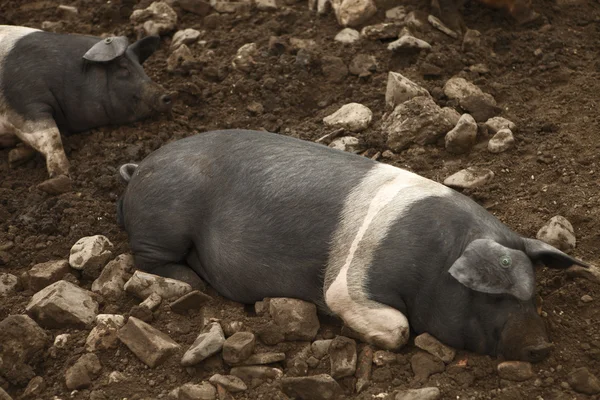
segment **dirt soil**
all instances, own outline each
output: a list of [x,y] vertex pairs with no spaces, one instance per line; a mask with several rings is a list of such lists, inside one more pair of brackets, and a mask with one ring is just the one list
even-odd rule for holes
[[[180,94],[172,113],[122,127],[108,127],[62,138],[72,166],[73,192],[51,197],[35,187],[47,178],[44,160],[39,155],[24,165],[11,169],[8,165],[8,148],[0,152],[0,270],[20,276],[36,263],[67,258],[71,247],[80,237],[98,234],[106,235],[115,246],[114,254],[129,252],[127,236],[116,224],[115,203],[123,189],[115,171],[122,163],[140,160],[165,143],[210,129],[225,128],[263,129],[312,141],[332,131],[321,120],[346,103],[359,102],[374,112],[372,126],[359,136],[367,145],[366,157],[385,151],[385,133],[378,129],[385,110],[384,97],[388,71],[398,71],[428,89],[440,106],[448,103],[441,90],[447,79],[460,74],[494,96],[503,111],[501,115],[515,122],[516,148],[497,155],[487,152],[485,136],[468,155],[453,156],[439,146],[415,147],[381,160],[438,181],[467,166],[488,167],[496,173],[491,184],[465,192],[521,235],[534,237],[540,227],[554,215],[563,215],[574,225],[578,246],[570,253],[592,263],[599,263],[600,176],[600,94],[600,2],[589,0],[533,0],[533,7],[542,14],[542,21],[529,26],[517,26],[507,14],[472,1],[465,4],[464,15],[467,27],[481,31],[482,43],[479,49],[464,53],[461,42],[427,28],[421,35],[433,45],[432,51],[409,55],[392,54],[383,41],[363,40],[348,46],[332,40],[340,29],[333,15],[317,16],[303,2],[269,11],[213,15],[204,18],[175,7],[179,17],[178,29],[196,28],[207,43],[191,45],[194,55],[203,61],[200,68],[188,74],[172,74],[165,69],[171,35],[163,37],[162,47],[144,65],[151,79]],[[555,350],[547,360],[534,365],[535,377],[523,383],[501,381],[495,369],[498,359],[459,351],[457,358],[469,360],[464,373],[448,370],[431,376],[422,386],[439,386],[443,399],[571,399],[600,398],[576,393],[566,384],[568,373],[583,365],[600,377],[600,287],[592,282],[543,268],[538,273],[538,287]],[[179,365],[177,356],[155,369],[148,369],[121,343],[117,350],[101,353],[102,374],[90,388],[72,393],[65,387],[65,371],[82,353],[88,330],[48,330],[54,336],[69,332],[75,338],[66,350],[47,355],[34,371],[45,379],[47,388],[41,398],[108,399],[164,398],[169,391],[187,382],[201,382],[216,372],[227,373],[228,369],[218,357],[187,370]],[[146,7],[150,2],[84,0],[63,2],[77,7],[80,15],[57,28],[60,32],[137,36],[128,18],[133,8]],[[408,359],[418,350],[411,344],[401,351],[396,364],[374,368],[372,385],[359,395],[346,392],[349,399],[369,399],[378,394],[416,386]],[[43,21],[60,21],[54,1],[4,0],[0,5],[0,23],[40,27]],[[193,342],[202,324],[202,315],[180,316],[162,305],[151,324],[187,348]],[[339,56],[347,65],[360,53],[376,57],[378,69],[365,78],[350,74],[336,83],[324,76],[322,56]],[[204,318],[218,318],[224,322],[241,321],[248,330],[256,330],[265,321],[248,312],[248,308],[224,299],[209,291],[215,300],[204,310]],[[269,37],[312,39],[317,45],[307,66],[296,62],[296,53],[290,49],[281,54],[269,53]],[[238,48],[254,41],[260,50],[250,73],[236,71],[230,64]],[[0,320],[9,315],[23,313],[33,293],[27,289],[0,301]],[[276,383],[268,382],[233,396],[237,399],[284,398]],[[385,10],[401,3],[409,10],[427,10],[428,1],[381,0],[378,13],[368,24],[385,21]],[[126,314],[139,301],[129,296],[116,304],[102,303],[100,312]],[[307,343],[288,342],[268,349],[286,352],[288,360]],[[129,379],[119,386],[106,383],[109,372],[122,371]],[[325,321],[318,337],[327,337],[340,331],[339,325]],[[17,399],[25,388],[11,387],[0,379],[0,384]],[[323,362],[309,373],[328,372],[328,362]],[[484,64],[489,72],[471,72],[470,65]],[[80,285],[89,290],[91,282],[80,277]],[[351,380],[340,380],[345,389],[353,387]],[[590,295],[594,301],[583,303],[582,295]]]

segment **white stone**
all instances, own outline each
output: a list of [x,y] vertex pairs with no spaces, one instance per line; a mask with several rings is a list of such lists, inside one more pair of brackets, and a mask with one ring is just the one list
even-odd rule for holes
[[334,40],[339,42],[349,44],[354,43],[359,40],[360,40],[360,35],[359,31],[356,30],[351,28],[345,28],[338,32],[335,37]]
[[321,359],[326,355],[329,353],[329,349],[332,341],[332,339],[328,339],[326,340],[320,340],[314,341],[311,345],[311,349],[312,353],[317,359]]
[[184,44],[187,45],[195,43],[200,37],[201,33],[197,30],[189,28],[188,29],[177,31],[174,35],[170,47],[171,52],[175,50]]
[[355,27],[361,25],[374,15],[378,11],[373,0],[332,0],[331,3],[338,22],[342,26],[347,27],[345,26]]
[[476,141],[477,133],[477,124],[473,117],[469,114],[463,114],[454,128],[445,135],[445,146],[447,151],[454,154],[461,154],[466,153],[471,150]]
[[339,150],[353,153],[357,153],[361,151],[363,147],[361,145],[359,139],[351,136],[346,136],[334,139],[328,146],[328,147]]
[[85,327],[93,323],[98,313],[98,304],[94,299],[92,293],[77,286],[67,281],[61,280],[45,288],[33,295],[32,299],[26,308],[27,313],[41,325],[48,328],[62,328],[71,326],[76,327]]
[[196,66],[197,62],[190,49],[186,44],[182,44],[171,53],[167,60],[167,71],[173,73],[179,72],[184,73],[190,70]]
[[53,346],[59,349],[65,348],[71,336],[71,334],[60,334],[55,337],[54,343],[53,341]]
[[144,307],[151,311],[155,310],[161,303],[162,301],[162,297],[156,293],[152,293],[141,303],[139,305],[140,307]]
[[472,83],[467,81],[463,78],[457,77],[453,77],[447,81],[443,88],[444,92],[449,99],[454,99],[458,100],[460,107],[469,112],[477,122],[483,122],[498,114],[502,109],[498,107],[494,98],[489,94],[484,92],[478,87]]
[[315,304],[296,299],[284,298],[272,298],[269,302],[269,312],[275,324],[284,335],[286,340],[313,340],[317,333],[320,326],[318,318]]
[[440,20],[436,17],[430,14],[428,17],[428,21],[432,26],[451,37],[457,39],[458,37],[458,33],[454,31],[449,28]]
[[239,378],[235,376],[231,375],[227,375],[215,374],[208,381],[216,385],[220,385],[230,392],[233,393],[241,392],[247,390],[247,385]]
[[127,380],[126,376],[122,373],[119,371],[114,371],[109,374],[108,381],[109,384],[114,384],[123,382]]
[[444,185],[455,188],[474,188],[488,183],[494,178],[494,174],[491,170],[484,168],[472,167],[468,167],[448,177],[444,181]]
[[515,140],[513,134],[511,130],[507,128],[503,128],[498,130],[494,136],[489,140],[488,145],[488,151],[492,153],[500,153],[510,149],[514,146]]
[[27,273],[27,277],[29,288],[33,291],[38,291],[55,282],[62,279],[65,275],[71,271],[71,269],[67,260],[54,260],[34,265]]
[[255,2],[256,4],[256,8],[261,11],[267,11],[276,10],[278,7],[276,1],[277,0],[257,0]]
[[326,13],[331,7],[331,1],[329,0],[309,0],[308,4],[309,8],[310,11],[314,11],[316,10],[319,15],[322,15]]
[[326,125],[336,128],[343,128],[352,132],[359,132],[367,128],[371,122],[373,114],[369,108],[359,103],[350,103],[343,106],[332,114],[324,118],[323,121]]
[[153,293],[156,293],[164,299],[169,299],[178,298],[192,291],[192,287],[188,284],[184,282],[170,278],[166,278],[144,272],[137,270],[125,285],[125,291],[132,294],[141,299],[145,299]]
[[551,218],[538,232],[536,238],[563,251],[567,251],[576,247],[576,238],[572,224],[563,216],[558,215]]
[[505,118],[501,117],[494,117],[489,119],[485,122],[485,126],[486,126],[490,134],[494,134],[501,129],[507,128],[513,131],[516,129],[516,125],[511,121]]
[[463,78],[459,77],[453,77],[448,80],[444,86],[443,90],[446,96],[450,99],[457,99],[459,100],[472,95],[477,95],[482,93],[481,89],[475,85]]
[[139,10],[134,10],[130,16],[130,20],[138,29],[142,27],[146,35],[163,35],[175,29],[177,22],[177,13],[166,3],[162,1],[158,1],[152,3],[148,8]]
[[206,382],[199,384],[187,383],[175,389],[169,393],[169,400],[215,400],[217,397],[217,392],[214,386]]
[[386,14],[386,19],[397,21],[403,21],[406,17],[406,10],[404,6],[399,6],[386,10],[385,16]]
[[182,366],[192,366],[202,361],[212,355],[222,350],[225,339],[223,331],[218,322],[213,322],[206,327],[203,332],[196,339],[192,345],[183,356],[181,363]]
[[436,400],[440,398],[441,394],[440,390],[436,387],[425,387],[427,388],[411,389],[402,391],[396,394],[395,400]]
[[72,268],[83,271],[89,276],[97,277],[101,270],[112,256],[111,249],[114,245],[102,234],[80,238],[72,247],[70,251],[69,263]]
[[385,97],[386,105],[391,108],[394,108],[398,105],[417,96],[430,96],[429,92],[424,88],[398,73],[390,71],[388,74],[388,78]]
[[98,314],[96,317],[96,323],[99,324],[110,324],[108,323],[114,324],[119,327],[120,327],[124,326],[125,322],[125,318],[123,315],[115,314]]
[[426,50],[431,49],[432,46],[427,42],[421,39],[419,39],[411,35],[404,35],[397,40],[389,43],[387,49],[391,51],[394,51],[402,49],[421,49]]
[[19,280],[17,276],[7,273],[0,273],[0,298],[5,297],[11,295],[15,293],[19,284]]
[[150,325],[134,317],[129,317],[127,322],[117,333],[119,339],[143,362],[150,367],[153,368],[161,364],[181,347],[180,345],[164,333],[154,328]]
[[109,299],[115,299],[121,296],[124,292],[124,286],[134,269],[134,261],[132,256],[128,254],[121,254],[107,264],[103,269],[100,275],[92,284],[91,288],[93,292],[98,293]]
[[125,325],[125,320],[122,315],[112,314],[101,314],[96,317],[97,324],[89,334],[86,340],[86,351],[93,352],[110,349],[111,348],[117,348],[118,343],[117,331]]
[[256,43],[247,43],[238,49],[237,53],[232,62],[234,68],[245,72],[249,72],[255,64],[254,58],[258,52],[257,48]]

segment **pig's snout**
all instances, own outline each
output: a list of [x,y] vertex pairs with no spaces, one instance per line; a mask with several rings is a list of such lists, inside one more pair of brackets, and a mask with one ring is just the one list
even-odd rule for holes
[[160,112],[168,112],[172,108],[175,97],[175,93],[171,92],[168,92],[159,85],[154,84],[146,87],[145,93],[142,94],[145,99],[145,103],[149,106],[154,110]]
[[544,321],[531,309],[531,313],[511,318],[506,324],[502,332],[499,347],[500,352],[505,359],[512,360],[528,361],[534,363],[542,361],[549,356],[554,346],[548,338]]
[[540,344],[528,346],[524,348],[520,359],[524,361],[535,363],[539,362],[547,358],[550,354],[554,346],[553,344],[546,342]]

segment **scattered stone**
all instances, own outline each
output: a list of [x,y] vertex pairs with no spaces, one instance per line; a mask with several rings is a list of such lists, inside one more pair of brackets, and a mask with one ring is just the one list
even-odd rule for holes
[[508,129],[512,131],[515,130],[516,126],[513,122],[505,118],[501,117],[494,117],[489,119],[484,123],[490,133],[494,134],[502,129]]
[[51,195],[57,195],[68,192],[72,191],[72,180],[66,176],[62,175],[54,178],[51,178],[37,185],[38,189]]
[[120,315],[114,315],[102,314],[97,317],[98,324],[91,331],[87,338],[85,347],[87,352],[93,352],[105,350],[112,348],[116,348],[118,344],[118,332],[125,324],[124,317]]
[[126,292],[130,293],[141,299],[146,299],[150,294],[155,293],[162,297],[164,299],[178,298],[192,291],[192,289],[190,285],[184,282],[147,273],[137,270],[133,275],[126,283],[124,286]]
[[464,35],[462,44],[461,49],[464,52],[468,52],[476,50],[481,44],[481,34],[478,30],[467,29]]
[[238,70],[245,72],[249,72],[253,68],[256,63],[253,58],[258,54],[256,43],[247,43],[238,49],[237,53],[232,62],[233,67]]
[[308,372],[308,363],[304,359],[304,357],[296,356],[291,360],[287,362],[287,368],[286,375],[294,377],[307,376]]
[[454,99],[458,100],[460,107],[469,112],[477,122],[484,122],[500,113],[502,109],[498,107],[493,97],[489,94],[482,92],[480,88],[460,77],[453,77],[446,82],[443,89],[446,96],[450,99]]
[[586,294],[581,297],[581,301],[585,303],[589,303],[593,301],[593,300],[592,296]]
[[260,11],[270,11],[277,10],[278,8],[276,0],[257,0],[255,1],[256,5],[256,8]]
[[415,37],[411,35],[404,35],[399,39],[394,41],[388,44],[388,50],[392,51],[409,50],[427,50],[431,49],[431,45],[425,41],[421,39]]
[[373,363],[379,367],[389,365],[395,364],[397,360],[396,354],[390,351],[380,350],[374,352],[373,357]]
[[220,13],[228,13],[233,14],[238,13],[236,14],[245,13],[250,11],[252,3],[244,1],[239,2],[227,1],[216,1],[211,3],[216,11]]
[[113,255],[110,249],[114,246],[103,234],[80,238],[72,247],[70,251],[69,263],[72,268],[83,271],[83,274],[88,277],[97,278],[102,269]]
[[476,142],[477,132],[477,124],[471,115],[467,114],[463,114],[460,118],[456,126],[445,135],[445,146],[447,151],[454,154],[463,154],[469,152]]
[[188,28],[188,29],[177,31],[174,35],[170,47],[170,51],[172,52],[177,49],[183,44],[188,45],[197,42],[200,37],[200,32],[194,29]]
[[344,105],[334,113],[324,118],[323,121],[326,125],[335,128],[343,128],[352,132],[359,132],[367,128],[371,122],[373,114],[369,108],[359,103],[350,103]]
[[454,188],[470,189],[487,184],[493,179],[494,173],[490,170],[486,168],[468,167],[448,177],[444,180],[444,185]]
[[98,303],[94,300],[93,293],[83,289],[67,281],[61,280],[49,286],[34,294],[26,309],[27,314],[36,320],[41,325],[48,328],[61,328],[69,326],[78,327],[85,327],[90,325],[95,319],[98,312]]
[[412,31],[424,31],[427,24],[426,18],[424,13],[414,11],[410,11],[406,16],[404,20],[405,26]]
[[109,374],[108,381],[109,384],[121,383],[127,380],[127,377],[122,373],[118,371],[114,371]]
[[310,356],[306,361],[307,366],[314,369],[318,367],[320,363],[319,359],[313,356]]
[[0,298],[15,294],[19,286],[19,280],[17,276],[7,273],[0,273]]
[[367,54],[359,53],[352,60],[349,66],[349,72],[354,75],[358,75],[360,77],[368,77],[373,73],[377,71],[377,61],[375,57]]
[[386,19],[390,20],[399,21],[404,21],[406,17],[406,10],[404,6],[397,6],[390,9],[386,10],[385,17],[386,15]]
[[322,66],[321,66],[323,74],[329,82],[340,83],[347,77],[348,73],[348,69],[346,65],[342,59],[338,57],[330,56],[325,56],[321,58]]
[[251,356],[254,351],[256,340],[255,335],[250,332],[238,332],[230,336],[223,344],[222,351],[223,360],[230,365],[238,364]]
[[290,45],[293,50],[293,51],[297,52],[301,50],[306,50],[310,52],[312,52],[318,49],[318,45],[317,44],[314,40],[310,39],[306,39],[294,38],[293,37],[289,39],[289,41]]
[[264,344],[272,346],[285,341],[285,335],[283,331],[276,324],[270,321],[268,323],[262,326],[257,330],[256,334]]
[[238,364],[240,365],[264,365],[284,361],[286,357],[285,353],[259,353],[257,354],[253,354],[243,361]]
[[326,355],[329,353],[329,349],[332,341],[332,339],[328,339],[326,340],[318,340],[312,343],[311,345],[311,349],[312,353],[317,359],[321,359]]
[[167,71],[171,73],[187,73],[198,65],[198,61],[196,60],[188,46],[186,44],[182,44],[171,53],[167,60]]
[[329,375],[323,374],[306,377],[286,377],[281,380],[282,390],[287,396],[303,400],[330,400],[340,398],[343,392],[342,389],[336,381]]
[[215,400],[217,397],[217,392],[214,386],[206,382],[199,384],[187,383],[173,390],[169,394],[169,398],[173,400]]
[[559,215],[558,215],[551,218],[537,233],[536,238],[561,250],[566,251],[575,248],[576,244],[576,240],[573,227],[567,219]]
[[167,335],[148,324],[134,317],[129,317],[127,322],[118,332],[118,338],[143,362],[150,367],[153,368],[163,363],[169,357],[181,347]]
[[136,29],[143,29],[145,35],[163,35],[172,31],[176,28],[177,20],[177,13],[166,3],[162,1],[154,2],[148,7],[149,8],[134,10],[130,17],[131,23],[135,25]]
[[428,333],[423,333],[415,338],[415,345],[420,348],[437,357],[447,364],[453,361],[456,354],[456,351],[452,348],[442,343],[434,337]]
[[78,10],[76,7],[64,5],[59,5],[57,8],[57,13],[59,17],[66,18],[74,18],[78,16]]
[[342,30],[337,34],[336,35],[334,39],[335,41],[347,44],[351,44],[356,42],[356,41],[360,40],[360,34],[357,30],[350,28],[345,28]]
[[392,109],[408,100],[418,96],[430,96],[429,92],[424,88],[398,73],[390,71],[388,77],[385,97],[386,105]]
[[427,388],[412,389],[401,391],[396,394],[395,400],[438,400],[441,396],[440,390],[436,387],[425,387]]
[[202,361],[212,355],[220,351],[223,347],[225,340],[223,330],[218,322],[213,322],[204,328],[203,332],[198,336],[192,345],[183,356],[181,363],[182,366],[192,366]]
[[331,4],[339,24],[345,27],[347,26],[354,27],[361,25],[373,16],[378,11],[373,0],[332,0]]
[[71,336],[70,334],[60,334],[56,336],[54,341],[53,344],[54,347],[60,349],[66,348]]
[[510,149],[514,146],[515,140],[513,134],[511,130],[507,128],[499,129],[496,134],[488,141],[488,151],[492,153],[500,153]]
[[357,362],[357,366],[355,376],[357,380],[355,386],[357,395],[360,393],[369,386],[371,378],[371,374],[373,361],[373,351],[371,347],[367,345],[365,345],[360,352],[358,356]]
[[313,340],[320,326],[318,318],[315,304],[296,299],[282,298],[272,298],[269,303],[269,311],[274,323],[278,326],[285,336],[285,339],[289,341],[302,340]]
[[213,299],[209,296],[200,291],[196,290],[184,295],[170,304],[171,310],[177,313],[181,314],[185,314],[189,310],[199,310],[207,303]]
[[[40,376],[36,376],[30,380],[23,394],[22,398],[26,399],[30,399],[41,398],[42,394],[46,391],[46,384],[44,379]],[[4,400],[2,396],[0,391],[0,400]]]
[[68,389],[73,390],[85,389],[91,386],[93,380],[97,378],[102,368],[101,364],[97,356],[93,353],[89,353],[81,356],[66,372],[66,385]]
[[12,384],[18,386],[23,386],[36,375],[29,364],[33,364],[43,357],[43,351],[49,343],[49,338],[43,329],[38,326],[38,324],[27,315],[10,315],[0,322],[0,366],[0,376],[4,377]]
[[39,291],[47,286],[60,280],[68,273],[70,272],[70,267],[67,260],[54,260],[34,265],[27,273],[27,278],[30,289],[35,292]]
[[340,150],[353,153],[358,153],[365,149],[364,147],[358,138],[353,137],[349,136],[345,136],[340,138],[334,139],[329,145],[329,147]]
[[207,16],[210,12],[212,7],[209,3],[202,0],[178,0],[178,5],[184,10],[193,13],[202,17]]
[[382,40],[394,38],[397,38],[400,30],[399,24],[393,23],[380,23],[380,24],[365,26],[361,31],[361,36],[371,40]]
[[121,254],[107,264],[102,271],[99,276],[92,284],[92,291],[100,294],[107,299],[114,300],[120,298],[124,292],[124,286],[134,269],[134,260],[131,254]]
[[349,338],[342,336],[337,336],[331,343],[329,351],[330,355],[331,375],[334,379],[337,379],[353,375],[356,371],[357,356],[356,349],[356,342]]
[[417,96],[397,106],[392,113],[388,114],[382,121],[382,131],[388,133],[387,144],[391,151],[398,152],[404,150],[414,143],[421,145],[432,144],[436,143],[450,130],[455,126],[460,118],[460,116],[455,110],[448,108],[440,108],[430,96]]
[[575,370],[568,375],[568,382],[571,387],[577,392],[592,395],[600,393],[600,380],[587,369],[589,368],[582,367]]
[[500,378],[512,381],[516,381],[519,382],[528,380],[532,378],[534,374],[531,363],[527,362],[517,361],[507,361],[500,363],[497,367],[498,373]]
[[420,382],[426,382],[429,377],[434,374],[443,372],[445,369],[445,365],[439,358],[424,352],[419,352],[412,356],[410,361],[413,372],[415,376],[415,381]]
[[244,382],[249,383],[256,379],[261,380],[274,379],[278,379],[283,376],[283,372],[279,369],[266,366],[237,366],[230,369],[230,374],[239,378],[243,380]]
[[241,392],[247,390],[246,384],[239,378],[235,376],[231,375],[227,375],[215,374],[208,380],[215,385],[220,385],[224,387],[228,392],[234,393]]
[[233,335],[238,332],[241,332],[244,327],[243,323],[239,321],[223,321],[222,323],[221,321],[221,326],[226,337],[229,337]]
[[430,14],[428,17],[428,22],[434,27],[449,36],[455,39],[459,38],[458,37],[458,33],[447,27],[441,20],[434,16]]

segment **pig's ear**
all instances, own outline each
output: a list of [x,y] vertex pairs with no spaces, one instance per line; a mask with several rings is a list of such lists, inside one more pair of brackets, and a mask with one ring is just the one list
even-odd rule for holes
[[132,52],[136,55],[140,64],[143,64],[145,60],[151,56],[160,46],[160,36],[147,36],[130,45],[129,47]]
[[523,238],[526,254],[532,259],[536,261],[540,261],[548,267],[559,269],[565,269],[575,264],[588,268],[589,268],[589,265],[564,253],[552,246],[546,243],[536,239]]
[[531,261],[520,251],[507,248],[492,240],[486,239],[477,239],[469,244],[461,257],[457,259],[448,271],[453,277],[466,287],[479,292],[494,294],[510,294],[523,301],[528,300],[532,297],[535,287],[535,281]]
[[128,39],[122,35],[118,37],[112,37],[106,38],[98,42],[87,51],[83,56],[84,59],[93,62],[109,62],[123,55],[127,49],[129,44]]

